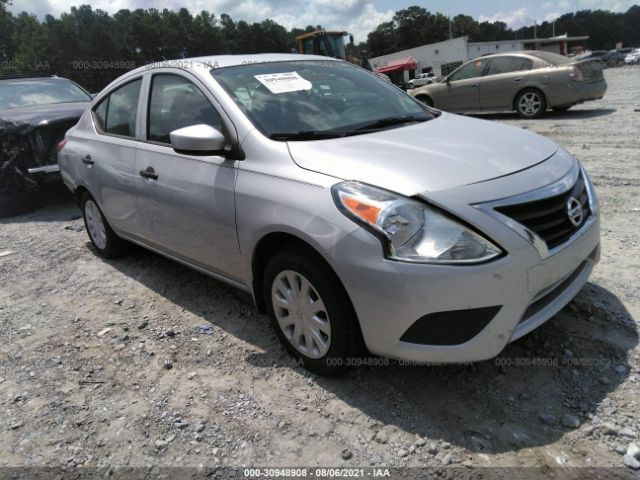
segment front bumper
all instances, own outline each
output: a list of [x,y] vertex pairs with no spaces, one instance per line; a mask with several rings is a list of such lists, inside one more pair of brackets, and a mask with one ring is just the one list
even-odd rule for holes
[[[582,228],[562,247],[542,254],[535,245],[504,223],[473,206],[475,198],[487,197],[487,192],[505,191],[502,186],[508,185],[509,177],[446,192],[430,194],[430,200],[444,205],[458,202],[457,213],[471,224],[479,226],[506,249],[507,255],[493,262],[471,266],[454,266],[405,263],[384,259],[379,241],[366,231],[359,229],[343,239],[332,252],[333,263],[349,294],[359,319],[365,343],[372,353],[392,358],[422,362],[461,362],[485,360],[497,356],[508,343],[526,334],[553,316],[573,298],[586,282],[599,257],[600,228],[597,207]],[[433,328],[449,328],[443,313],[472,310],[491,316],[487,322],[474,329],[473,321],[485,321],[480,318],[464,317],[474,335],[468,340],[458,344],[426,344],[407,342],[406,332],[420,319],[433,320]],[[518,174],[514,184],[544,178],[550,167],[543,164]],[[467,201],[461,201],[462,190]]]

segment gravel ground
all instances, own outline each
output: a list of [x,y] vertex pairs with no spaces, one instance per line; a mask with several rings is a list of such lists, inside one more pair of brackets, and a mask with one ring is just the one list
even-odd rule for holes
[[640,113],[633,108],[640,100],[640,68],[607,69],[609,89],[604,99],[534,121],[521,121],[513,115],[482,115],[488,119],[519,126],[552,138],[581,159],[591,174],[601,199],[603,255],[588,284],[568,307],[541,328],[509,346],[498,359],[468,366],[360,368],[337,380],[317,377],[294,365],[279,344],[266,317],[257,313],[248,297],[216,281],[137,247],[117,261],[103,261],[92,252],[76,206],[67,201],[24,216],[0,221],[0,251],[13,251],[0,259],[0,466],[98,467],[233,466],[399,466],[432,467],[441,474],[451,467],[495,466],[508,467],[604,467],[619,476],[638,475],[632,444],[640,445],[638,320],[640,316],[640,195]]

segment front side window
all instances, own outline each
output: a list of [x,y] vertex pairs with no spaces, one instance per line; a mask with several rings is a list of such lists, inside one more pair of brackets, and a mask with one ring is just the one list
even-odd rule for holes
[[129,137],[135,137],[135,128],[139,95],[141,84],[141,79],[138,79],[116,89],[102,100],[94,109],[93,114],[96,127],[100,132],[110,134]]
[[393,128],[403,124],[428,120],[435,116],[418,102],[393,85],[362,69],[348,63],[331,60],[305,61],[269,62],[213,69],[211,73],[234,101],[261,132],[267,136],[279,140],[296,136],[300,139],[316,139],[320,135],[342,136],[368,133],[376,129]]
[[449,81],[455,81],[474,78],[482,76],[484,70],[486,65],[486,60],[477,59],[473,61],[466,64],[461,67],[450,76]]
[[201,124],[209,125],[221,131],[222,127],[221,117],[200,89],[184,77],[170,74],[159,74],[153,76],[151,88],[147,127],[147,140],[170,144],[170,132],[184,127]]

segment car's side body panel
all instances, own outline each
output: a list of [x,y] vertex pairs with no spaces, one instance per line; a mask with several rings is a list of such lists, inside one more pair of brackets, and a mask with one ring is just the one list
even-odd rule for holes
[[[87,188],[119,235],[254,294],[254,255],[262,240],[275,234],[295,237],[315,250],[337,274],[357,315],[366,344],[374,354],[420,361],[476,361],[496,355],[509,342],[550,318],[575,295],[586,281],[599,253],[599,219],[596,196],[590,191],[591,218],[559,249],[544,252],[534,234],[515,227],[493,212],[492,202],[546,194],[549,187],[569,187],[580,171],[578,162],[554,143],[519,130],[447,114],[420,123],[348,137],[314,141],[276,141],[260,133],[210,74],[211,66],[193,59],[189,68],[156,68],[137,70],[113,83],[93,105],[115,88],[138,75],[143,78],[134,138],[125,139],[97,133],[90,113],[85,113],[77,126],[69,132],[61,163],[65,183],[72,189]],[[454,220],[501,247],[501,255],[491,261],[466,265],[416,263],[389,258],[380,238],[340,212],[332,195],[332,187],[345,180],[356,180],[420,202],[424,209],[442,210]],[[179,153],[168,145],[149,141],[146,132],[151,75],[166,71],[192,78],[223,117],[226,136],[232,145],[224,155]],[[466,343],[446,345],[417,344],[401,340],[404,334],[418,319],[442,311],[497,307],[495,318]],[[546,290],[571,281],[556,298],[534,316],[525,319],[526,309]],[[522,86],[545,88],[557,80],[549,71],[547,76],[523,74]],[[439,84],[430,87],[438,92],[456,85]],[[158,177],[139,176],[151,166]],[[460,82],[477,83],[474,92],[483,89],[477,78]],[[299,55],[267,58],[297,60]],[[459,110],[467,108],[461,96]],[[93,162],[81,161],[89,153]]]

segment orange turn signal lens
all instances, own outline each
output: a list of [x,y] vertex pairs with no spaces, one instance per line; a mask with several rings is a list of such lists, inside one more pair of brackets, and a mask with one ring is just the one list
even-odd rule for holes
[[353,197],[345,196],[342,200],[345,207],[349,208],[349,211],[361,219],[372,225],[376,225],[381,209],[378,207],[363,202]]

